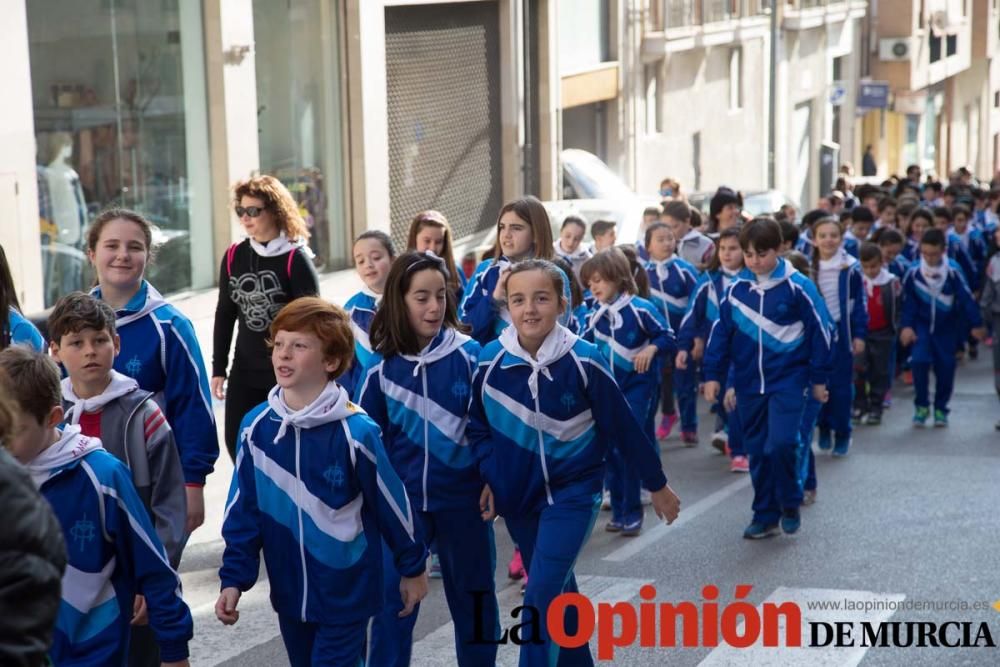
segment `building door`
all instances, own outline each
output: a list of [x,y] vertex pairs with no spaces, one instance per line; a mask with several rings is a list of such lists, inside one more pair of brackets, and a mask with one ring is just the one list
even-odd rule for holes
[[499,14],[497,2],[461,3],[386,7],[385,14],[386,68],[388,115],[391,232],[396,243],[404,244],[412,216],[425,209],[438,209],[448,218],[457,240],[493,225],[502,202],[502,161],[501,148]]

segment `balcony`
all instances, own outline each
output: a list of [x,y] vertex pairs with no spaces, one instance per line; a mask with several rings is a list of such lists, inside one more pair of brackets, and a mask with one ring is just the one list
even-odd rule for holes
[[782,17],[782,26],[787,30],[804,30],[864,17],[867,10],[867,2],[860,0],[786,0]]
[[653,21],[656,31],[675,30],[673,29],[700,26],[766,14],[766,9],[770,4],[770,0],[664,0],[653,4],[654,14]]

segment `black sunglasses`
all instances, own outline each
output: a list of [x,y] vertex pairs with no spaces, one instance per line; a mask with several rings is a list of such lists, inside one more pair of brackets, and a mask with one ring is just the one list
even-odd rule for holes
[[250,207],[235,206],[235,212],[238,218],[242,218],[245,214],[252,218],[256,218],[260,216],[265,209],[264,207],[248,206]]

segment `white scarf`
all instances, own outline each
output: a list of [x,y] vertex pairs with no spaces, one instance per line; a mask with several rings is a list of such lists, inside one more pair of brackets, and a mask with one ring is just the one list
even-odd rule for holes
[[468,342],[471,338],[448,327],[442,332],[440,342],[435,348],[433,340],[422,350],[416,355],[399,354],[399,356],[408,361],[415,362],[413,376],[417,376],[422,367],[426,367],[450,354]]
[[574,334],[560,324],[557,324],[545,339],[534,357],[520,346],[516,330],[513,326],[505,329],[500,335],[498,339],[502,346],[506,351],[527,363],[533,369],[527,382],[533,399],[538,397],[538,375],[542,374],[552,382],[552,376],[547,367],[569,352],[578,339]]
[[[143,279],[140,289],[144,286],[146,289],[146,300],[139,311],[122,316],[117,315],[116,310],[116,327],[120,328],[128,324],[141,319],[158,308],[168,303],[160,293],[150,284]],[[91,295],[100,298],[100,287],[96,287],[91,291]]]
[[[722,280],[721,282],[723,290],[724,291],[736,280],[739,274],[739,271],[731,272],[723,268],[722,269]],[[722,295],[719,295],[721,299]]]
[[283,438],[289,425],[298,428],[311,428],[345,418],[357,413],[365,414],[362,409],[349,401],[348,393],[335,382],[331,380],[314,401],[300,410],[292,411],[285,402],[283,389],[277,385],[269,392],[268,399],[269,406],[282,420],[274,440],[275,445]]
[[608,314],[611,325],[612,337],[614,330],[622,326],[623,322],[620,311],[628,305],[632,299],[632,295],[627,293],[623,293],[610,303],[605,303],[601,302],[590,321],[590,328],[594,328],[604,315]]
[[109,403],[139,388],[137,381],[112,369],[111,374],[111,381],[102,393],[96,396],[85,399],[78,397],[74,392],[70,378],[64,378],[61,383],[63,399],[73,404],[67,415],[69,423],[73,425],[78,424],[82,415],[86,413],[99,412]]
[[370,289],[367,285],[362,285],[361,292],[373,298],[377,308],[379,306],[383,296],[383,294],[379,294]]
[[582,243],[578,246],[577,250],[571,253],[561,248],[561,239],[556,239],[553,243],[554,250],[557,255],[571,263],[578,262],[587,259],[590,255],[589,249]]
[[893,274],[891,273],[883,266],[880,271],[880,272],[874,279],[870,278],[867,274],[863,274],[863,280],[867,295],[869,299],[873,297],[875,287],[882,287],[891,282],[894,278]]
[[943,287],[948,275],[947,259],[945,258],[939,266],[933,267],[927,264],[926,260],[921,255],[919,266],[919,271],[933,294],[939,293]]
[[661,285],[669,275],[669,268],[676,257],[672,256],[664,260],[655,260],[651,258],[649,261],[655,268],[658,281]]
[[83,436],[78,425],[64,427],[61,433],[59,440],[38,454],[26,467],[31,476],[36,488],[40,487],[59,470],[89,453],[102,448],[100,439]]
[[281,231],[276,238],[263,244],[257,241],[252,237],[248,237],[250,245],[257,254],[262,257],[274,257],[283,255],[291,251],[302,249],[308,258],[311,259],[315,256],[306,243],[304,239],[298,239],[294,242],[289,241],[285,232]]

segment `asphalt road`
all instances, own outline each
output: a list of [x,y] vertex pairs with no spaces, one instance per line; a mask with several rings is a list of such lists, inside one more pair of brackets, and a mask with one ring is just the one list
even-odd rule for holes
[[[683,449],[675,435],[661,447],[670,483],[683,500],[681,518],[672,526],[655,527],[650,514],[640,538],[625,538],[603,532],[603,513],[575,568],[582,590],[596,600],[639,602],[638,589],[647,582],[656,586],[656,602],[691,601],[703,609],[702,588],[711,583],[719,588],[719,612],[734,600],[737,584],[753,586],[745,599],[753,604],[792,600],[800,605],[804,633],[809,621],[888,621],[971,622],[973,640],[985,621],[994,642],[1000,643],[1000,611],[962,609],[962,605],[1000,601],[1000,434],[992,428],[1000,413],[988,359],[990,351],[984,348],[983,359],[960,366],[950,428],[917,430],[911,426],[912,389],[896,386],[893,404],[880,427],[857,427],[850,455],[841,461],[818,455],[818,503],[804,509],[801,533],[754,543],[740,538],[750,516],[751,491],[748,476],[729,473],[726,461],[709,446],[711,419],[702,418],[700,447]],[[222,513],[215,508],[181,563],[185,592],[196,618],[192,665],[269,666],[287,664],[264,579],[241,601],[241,620],[227,629],[215,620],[212,608],[219,588],[216,572],[222,551],[219,529]],[[993,648],[842,647],[765,649],[758,644],[746,650],[706,647],[701,640],[696,648],[618,648],[610,665],[850,665],[879,666],[1000,665],[1000,650]],[[440,581],[432,581],[430,597],[420,606],[413,665],[454,665],[448,614]],[[503,611],[520,603],[519,586],[507,580],[505,568],[513,547],[501,520],[497,525],[498,589]],[[808,603],[869,602],[869,611],[808,609]],[[209,498],[217,502],[228,484],[225,466],[210,479]],[[516,664],[516,646],[500,650],[499,664]],[[925,610],[900,607],[931,602],[946,608]],[[961,630],[953,626],[946,639],[961,639]],[[853,638],[860,645],[861,629],[855,624]]]

